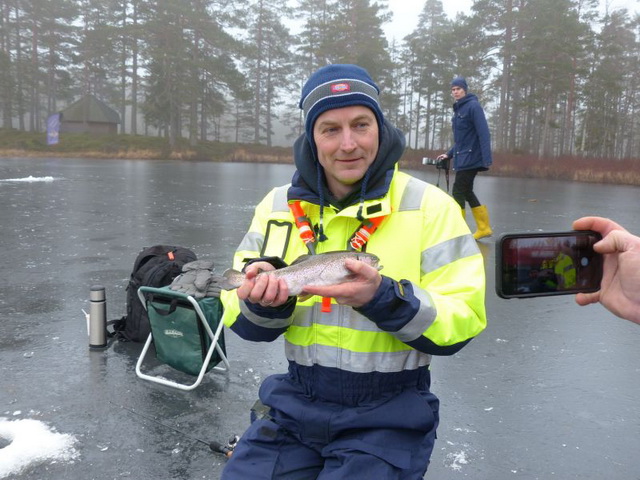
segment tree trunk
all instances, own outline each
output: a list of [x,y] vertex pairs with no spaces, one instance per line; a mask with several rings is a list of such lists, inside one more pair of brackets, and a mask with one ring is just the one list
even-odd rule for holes
[[262,102],[261,94],[262,86],[262,63],[261,59],[263,52],[263,1],[261,0],[259,2],[258,21],[256,43],[256,57],[255,78],[254,99],[255,103],[254,110],[254,143],[260,143],[260,122]]
[[130,125],[131,135],[137,135],[137,122],[138,92],[138,12],[137,8],[138,4],[137,0],[136,0],[131,3],[133,8],[132,15],[133,34],[132,37],[132,52],[131,91],[131,110]]
[[38,39],[39,31],[35,23],[32,33],[31,50],[31,68],[32,72],[30,89],[31,97],[30,101],[31,105],[29,117],[29,131],[34,132],[39,131],[39,96],[38,73],[39,69],[38,48]]

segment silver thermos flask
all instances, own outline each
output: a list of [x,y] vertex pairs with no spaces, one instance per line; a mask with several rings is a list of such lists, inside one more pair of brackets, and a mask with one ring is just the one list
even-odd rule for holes
[[100,285],[95,285],[91,287],[90,296],[89,334],[89,347],[93,349],[103,348],[107,346],[106,313],[106,301],[105,288]]

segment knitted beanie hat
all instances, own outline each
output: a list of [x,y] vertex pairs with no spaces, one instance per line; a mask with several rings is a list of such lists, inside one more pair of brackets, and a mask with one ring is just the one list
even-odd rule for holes
[[452,87],[456,86],[462,88],[466,93],[468,90],[468,86],[465,78],[460,76],[456,76],[451,82],[450,86]]
[[366,70],[356,65],[348,64],[332,64],[321,68],[311,75],[303,87],[299,107],[303,110],[305,117],[305,130],[307,138],[315,152],[316,148],[313,138],[313,127],[319,115],[328,110],[356,105],[362,105],[372,110],[376,117],[380,133],[384,122],[384,117],[378,101],[379,89]]

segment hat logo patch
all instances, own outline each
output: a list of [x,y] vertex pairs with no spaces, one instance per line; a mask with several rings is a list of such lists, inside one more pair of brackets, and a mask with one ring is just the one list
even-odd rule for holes
[[341,93],[348,92],[351,90],[350,85],[349,83],[343,82],[342,83],[332,84],[331,87],[331,93]]

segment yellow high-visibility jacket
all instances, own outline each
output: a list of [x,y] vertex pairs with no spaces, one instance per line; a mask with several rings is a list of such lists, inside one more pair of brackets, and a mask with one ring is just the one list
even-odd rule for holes
[[577,277],[575,265],[571,257],[561,252],[555,259],[554,273],[558,276],[559,280],[561,280],[559,286],[562,288],[570,288],[576,286]]
[[[362,375],[376,378],[372,385],[412,382],[419,371],[428,370],[432,355],[447,355],[455,353],[486,327],[485,298],[485,278],[483,258],[463,218],[456,202],[439,188],[396,170],[386,197],[364,202],[363,217],[387,216],[364,248],[379,257],[383,281],[371,303],[357,309],[333,303],[331,313],[320,312],[320,297],[290,303],[280,308],[270,308],[239,301],[235,291],[223,292],[225,324],[244,338],[255,341],[271,341],[284,334],[286,355],[295,376],[315,379],[334,378],[342,372],[350,376],[349,385],[358,383]],[[250,227],[235,254],[234,268],[241,269],[246,259],[276,255],[289,263],[308,252],[300,237],[287,203],[288,185],[272,190],[257,207]],[[360,225],[356,217],[358,205],[352,205],[340,211],[325,206],[323,218],[324,231],[329,239],[316,245],[316,253],[347,249],[348,241]],[[302,202],[302,208],[314,226],[319,222],[320,208],[316,204]],[[313,368],[314,375],[299,371]],[[324,388],[336,388],[327,384]]]

